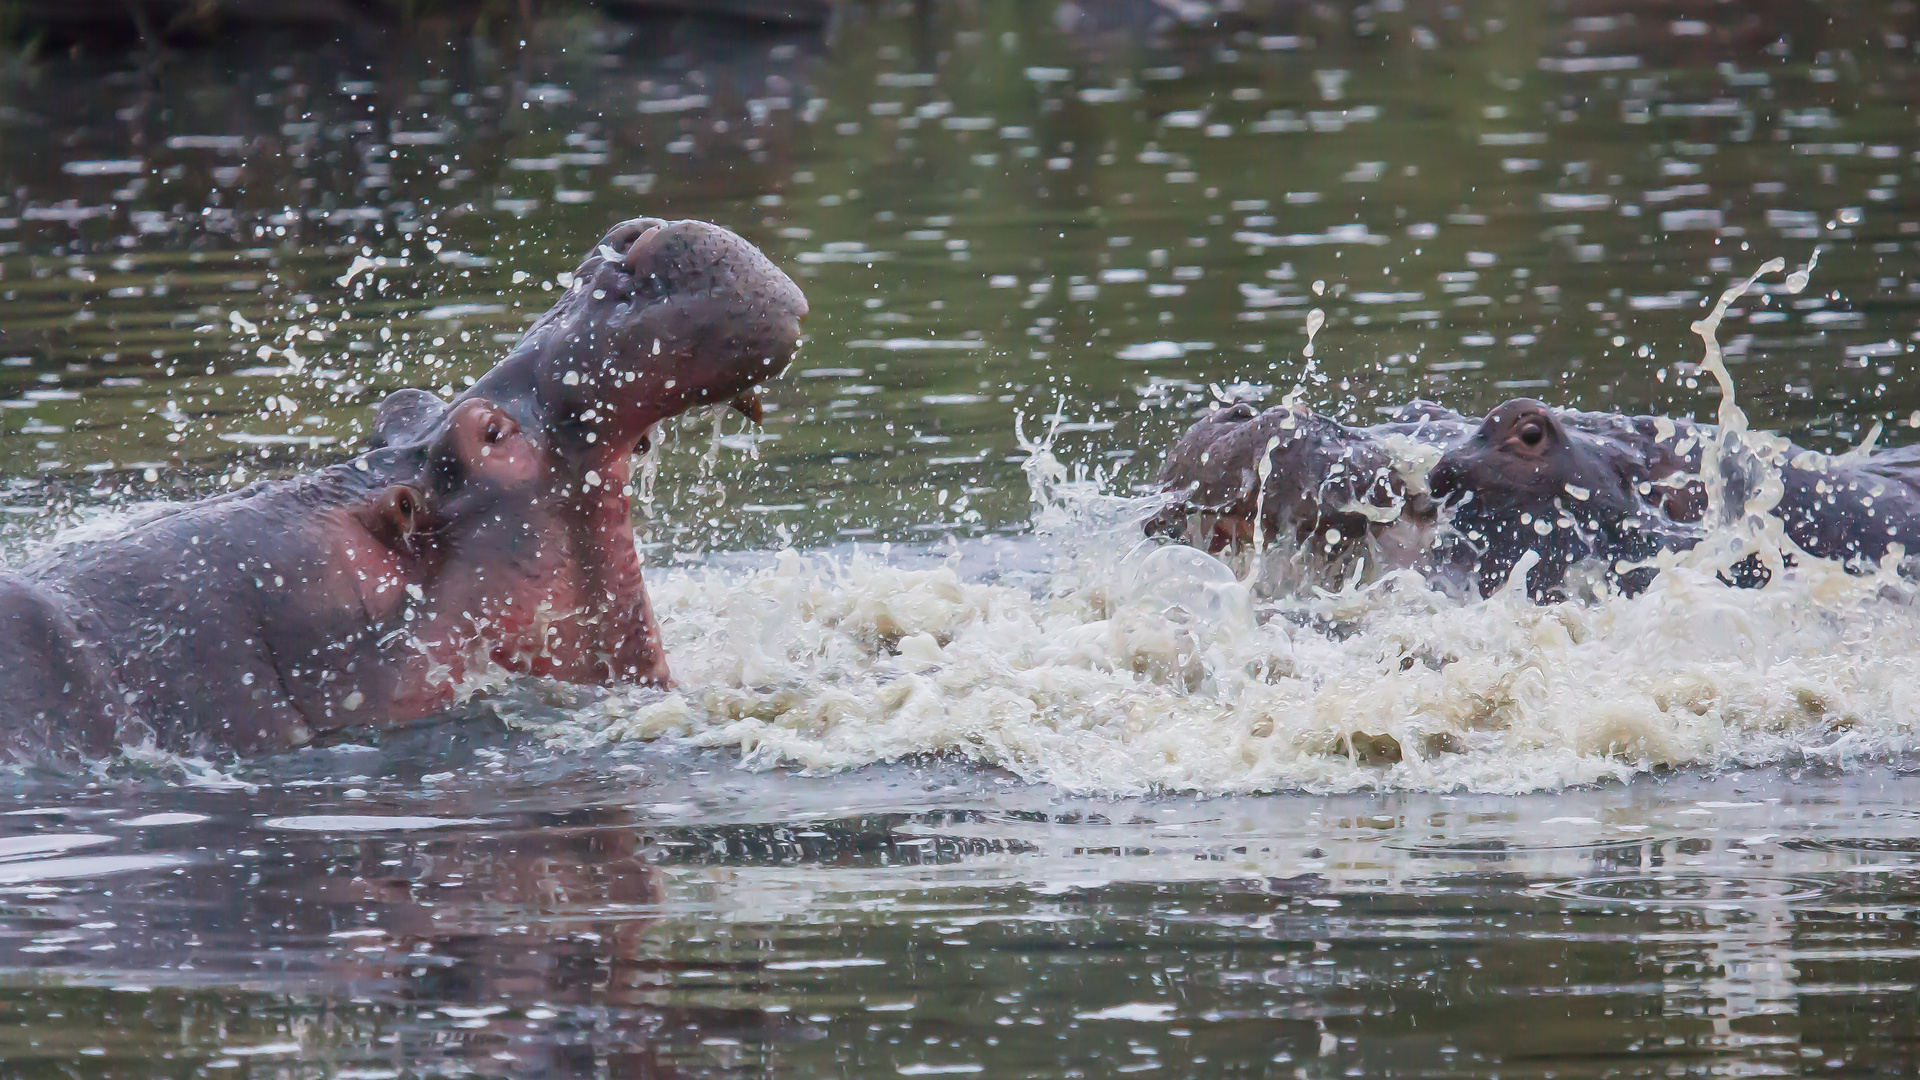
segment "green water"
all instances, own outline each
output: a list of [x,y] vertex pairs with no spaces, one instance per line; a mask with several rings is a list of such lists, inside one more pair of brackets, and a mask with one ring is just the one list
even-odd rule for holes
[[[1310,401],[1345,415],[1420,394],[1470,412],[1522,393],[1591,408],[1712,413],[1714,398],[1692,385],[1690,319],[1725,285],[1776,254],[1798,265],[1823,244],[1813,289],[1731,317],[1737,377],[1754,420],[1832,446],[1920,404],[1907,380],[1909,285],[1912,49],[1889,46],[1902,15],[1871,7],[1828,26],[1824,8],[1729,20],[1678,36],[1653,16],[1555,14],[1535,4],[1320,18],[1291,8],[1152,29],[1159,7],[1099,7],[1074,19],[1019,5],[845,10],[827,38],[543,23],[526,46],[434,36],[306,51],[267,47],[180,55],[145,73],[108,61],[40,61],[7,80],[0,243],[8,366],[0,448],[22,505],[44,503],[43,483],[82,500],[196,493],[340,453],[383,392],[405,384],[454,388],[491,364],[607,224],[635,213],[710,218],[754,238],[803,283],[815,310],[802,359],[778,388],[755,468],[730,454],[723,485],[670,485],[661,530],[699,541],[724,498],[724,547],[981,531],[1025,520],[1013,416],[1062,413],[1079,460],[1124,466],[1122,482],[1150,482],[1156,454],[1216,385],[1292,386],[1303,377],[1306,312],[1323,309]],[[338,283],[359,252],[399,263]]]
[[[718,472],[701,474],[709,421],[690,417],[670,449],[645,541],[662,557],[1021,532],[1030,512],[1016,434],[1059,424],[1058,456],[1127,490],[1151,483],[1161,448],[1217,393],[1280,396],[1306,379],[1308,402],[1348,418],[1417,395],[1472,413],[1519,394],[1587,408],[1713,415],[1689,324],[1722,289],[1772,257],[1819,262],[1807,292],[1743,300],[1720,333],[1751,419],[1823,450],[1852,444],[1875,419],[1905,443],[1920,399],[1914,380],[1916,16],[1910,2],[1707,5],[1666,10],[1621,3],[1017,4],[847,5],[824,32],[557,19],[476,39],[437,24],[360,40],[248,37],[155,58],[46,54],[8,59],[0,94],[0,474],[16,541],[128,502],[196,496],[345,456],[383,393],[404,385],[456,389],[494,363],[608,224],[638,214],[713,219],[758,242],[809,294],[808,340],[760,432],[729,419]],[[665,749],[562,756],[488,729],[203,775],[123,763],[98,775],[8,779],[0,849],[0,1074],[12,1076],[1112,1076],[1907,1076],[1917,1070],[1912,773],[1839,761],[1530,796],[1080,800],[985,769],[927,761],[817,778],[741,773],[728,753]],[[444,821],[315,823],[312,815],[411,815]],[[343,284],[356,255],[386,261]]]

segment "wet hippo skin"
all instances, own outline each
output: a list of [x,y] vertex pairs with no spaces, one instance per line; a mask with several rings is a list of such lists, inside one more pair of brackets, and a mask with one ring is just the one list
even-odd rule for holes
[[[1180,536],[1215,550],[1260,536],[1328,546],[1364,540],[1404,522],[1428,528],[1445,516],[1449,540],[1442,561],[1466,565],[1483,596],[1502,586],[1530,554],[1525,586],[1537,600],[1559,597],[1569,568],[1591,558],[1615,585],[1630,594],[1646,587],[1655,571],[1635,564],[1663,550],[1687,549],[1700,541],[1707,496],[1699,474],[1705,444],[1719,429],[1685,420],[1560,409],[1532,399],[1513,399],[1476,421],[1422,401],[1390,411],[1384,424],[1355,428],[1299,408],[1258,411],[1242,403],[1214,410],[1191,427],[1168,454],[1160,485],[1174,497],[1148,524],[1148,532]],[[1799,550],[1864,571],[1899,545],[1920,550],[1920,446],[1830,458],[1769,436],[1761,440],[1758,466],[1781,482],[1781,498],[1770,510]],[[1725,572],[1733,584],[1762,584],[1768,574],[1756,559]],[[1436,454],[1429,471],[1422,470],[1418,447]],[[1270,454],[1270,474],[1258,476],[1262,452]]]
[[630,518],[631,460],[654,424],[702,404],[729,403],[758,418],[754,386],[784,370],[793,355],[808,304],[794,283],[745,240],[715,225],[640,218],[614,227],[585,257],[570,288],[493,370],[449,403],[417,389],[395,392],[376,412],[373,447],[345,464],[142,516],[107,536],[73,541],[0,578],[0,693],[11,707],[0,745],[15,755],[70,748],[92,753],[150,737],[167,747],[219,746],[250,753],[288,748],[347,727],[386,726],[428,716],[451,703],[462,680],[486,665],[578,683],[667,683],[670,674],[644,586]]
[[1659,551],[1690,546],[1698,541],[1698,531],[1681,528],[1698,521],[1705,508],[1704,487],[1689,475],[1699,470],[1703,433],[1691,421],[1556,409],[1532,399],[1514,399],[1494,408],[1471,435],[1448,448],[1429,475],[1433,498],[1449,509],[1452,530],[1476,553],[1478,588],[1485,595],[1505,584],[1525,554],[1538,556],[1525,577],[1529,593],[1539,599],[1555,596],[1570,566],[1589,557],[1603,561],[1605,573],[1627,593],[1643,590],[1655,572],[1645,567],[1623,569],[1619,564],[1641,562]]
[[[1252,541],[1258,531],[1267,542],[1286,537],[1300,543],[1337,544],[1373,534],[1406,516],[1431,518],[1432,508],[1422,486],[1409,483],[1408,471],[1398,468],[1389,440],[1397,437],[1416,447],[1433,448],[1427,464],[1444,449],[1467,438],[1477,422],[1432,403],[1418,401],[1389,411],[1384,423],[1366,427],[1349,426],[1301,407],[1277,406],[1260,413],[1243,401],[1212,410],[1189,429],[1168,453],[1160,477],[1161,488],[1177,496],[1146,524],[1150,534],[1185,537],[1213,551]],[[1271,469],[1263,479],[1258,465],[1263,454],[1270,455]]]
[[[1482,589],[1501,579],[1527,549],[1542,549],[1542,583],[1553,583],[1551,548],[1570,544],[1557,534],[1578,532],[1593,536],[1592,553],[1627,561],[1697,542],[1706,505],[1699,474],[1706,441],[1717,436],[1718,428],[1660,418],[1572,412],[1519,398],[1495,408],[1474,436],[1447,451],[1430,478],[1436,496],[1456,506],[1454,528],[1479,533],[1486,543]],[[1760,468],[1781,483],[1780,498],[1768,511],[1782,522],[1787,539],[1809,556],[1841,562],[1854,571],[1872,570],[1897,544],[1909,551],[1920,549],[1920,446],[1830,457],[1769,435],[1754,441]],[[1533,543],[1524,534],[1546,516],[1579,522],[1579,530],[1556,530],[1556,539]],[[1767,574],[1755,559],[1729,569],[1729,580],[1742,584],[1764,584]],[[1736,481],[1734,495],[1744,501],[1748,481]],[[1645,580],[1650,570],[1631,571]]]

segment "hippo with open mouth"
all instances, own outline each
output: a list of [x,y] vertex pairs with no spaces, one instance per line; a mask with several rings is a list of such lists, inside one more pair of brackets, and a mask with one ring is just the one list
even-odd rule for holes
[[[1297,407],[1256,411],[1244,402],[1214,410],[1193,425],[1168,453],[1159,484],[1173,497],[1147,524],[1148,533],[1182,537],[1212,550],[1287,537],[1315,552],[1370,545],[1376,551],[1395,530],[1420,537],[1396,543],[1402,562],[1437,574],[1461,569],[1484,596],[1503,586],[1525,559],[1527,592],[1540,601],[1564,596],[1568,571],[1584,561],[1630,595],[1645,588],[1657,571],[1643,563],[1659,552],[1690,549],[1706,535],[1707,494],[1700,473],[1707,443],[1720,429],[1687,420],[1558,409],[1532,399],[1514,399],[1476,421],[1423,401],[1393,409],[1382,424],[1355,428]],[[1899,545],[1920,551],[1920,447],[1829,458],[1768,435],[1746,447],[1752,464],[1781,482],[1781,498],[1768,509],[1800,551],[1865,571]],[[1731,584],[1763,585],[1770,571],[1752,556],[1723,572]],[[1755,479],[1725,470],[1743,502]]]
[[0,745],[16,756],[69,748],[92,754],[152,737],[163,747],[223,747],[245,753],[289,749],[349,727],[387,727],[428,716],[453,703],[463,681],[488,666],[582,684],[668,684],[669,674],[632,530],[629,478],[655,424],[703,404],[730,403],[758,421],[757,386],[789,365],[809,306],[798,287],[745,239],[714,225],[640,218],[615,226],[583,260],[568,291],[491,371],[449,403],[418,389],[395,392],[378,407],[371,448],[344,464],[141,516],[104,538],[74,541],[0,578],[0,691],[10,706]]

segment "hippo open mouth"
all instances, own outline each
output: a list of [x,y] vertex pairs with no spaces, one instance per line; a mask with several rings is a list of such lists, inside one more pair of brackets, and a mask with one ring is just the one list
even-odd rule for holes
[[785,370],[795,352],[808,303],[794,283],[749,242],[713,224],[640,218],[617,225],[588,252],[566,292],[495,368],[450,402],[418,389],[397,391],[377,410],[371,449],[347,464],[168,510],[134,522],[112,537],[54,555],[0,582],[0,684],[17,691],[43,728],[89,731],[88,747],[145,727],[166,744],[218,743],[244,750],[283,748],[346,726],[386,725],[431,714],[449,704],[468,677],[487,665],[579,683],[668,683],[668,667],[642,577],[631,517],[633,456],[655,424],[701,405],[729,403],[758,420],[757,385]]
[[701,222],[639,218],[617,225],[586,255],[565,295],[528,330],[506,359],[447,406],[420,391],[402,391],[382,407],[378,438],[389,445],[418,444],[442,419],[446,410],[471,402],[487,402],[541,432],[556,449],[581,460],[630,454],[651,425],[705,403],[728,402],[757,422],[762,411],[753,387],[783,371],[793,354],[808,306],[798,287],[747,241],[724,229]]
[[565,296],[530,328],[505,360],[449,404],[419,391],[403,391],[382,404],[375,436],[394,452],[391,483],[357,514],[400,557],[398,571],[416,591],[416,632],[429,654],[456,671],[475,643],[487,644],[491,660],[511,670],[580,682],[632,681],[665,684],[669,673],[644,588],[631,523],[632,455],[655,424],[700,405],[728,402],[758,421],[761,410],[754,386],[786,369],[808,307],[799,289],[748,242],[716,225],[642,218],[616,226],[585,258]]

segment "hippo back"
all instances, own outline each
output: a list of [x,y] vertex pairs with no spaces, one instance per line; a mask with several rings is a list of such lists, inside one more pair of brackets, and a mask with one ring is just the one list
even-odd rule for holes
[[99,756],[115,745],[120,706],[113,682],[111,664],[100,644],[100,629],[75,616],[75,607],[60,593],[11,574],[0,574],[0,695],[4,695],[11,721],[0,726],[0,754],[18,760],[67,751]]

